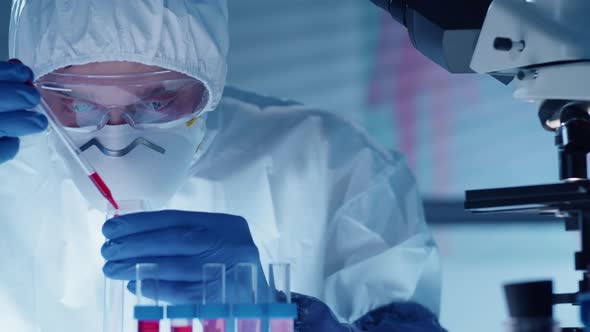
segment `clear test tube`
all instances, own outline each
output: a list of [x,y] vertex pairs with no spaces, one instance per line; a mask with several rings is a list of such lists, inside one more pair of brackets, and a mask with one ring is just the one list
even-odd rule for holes
[[173,305],[166,308],[166,313],[167,317],[170,321],[171,332],[193,332],[193,320],[196,316],[196,305]]
[[294,332],[294,321],[297,317],[297,306],[291,302],[290,269],[290,265],[286,263],[276,263],[270,264],[269,275],[270,296],[267,311],[269,322],[270,332]]
[[202,305],[199,308],[199,317],[203,326],[203,332],[226,332],[228,328],[228,324],[230,316],[230,308],[226,301],[226,268],[225,264],[204,264],[203,269],[202,285],[203,297]]
[[[125,312],[125,297],[132,295],[126,292],[125,281],[114,280],[104,277],[104,292],[103,315],[103,332],[124,332],[125,323],[131,315],[131,312]],[[118,216],[131,213],[141,212],[147,210],[145,202],[141,200],[125,200],[119,202],[119,208],[115,209],[112,205],[108,205],[105,221]]]
[[258,303],[257,265],[249,263],[240,263],[236,265],[234,272],[234,290],[232,311],[235,321],[236,332],[261,332],[261,328],[264,317],[264,307]]
[[158,283],[159,277],[157,264],[136,264],[136,294],[137,302],[134,311],[134,317],[137,322],[138,332],[159,332],[160,322],[163,319],[164,315],[163,307],[159,306],[158,295]]

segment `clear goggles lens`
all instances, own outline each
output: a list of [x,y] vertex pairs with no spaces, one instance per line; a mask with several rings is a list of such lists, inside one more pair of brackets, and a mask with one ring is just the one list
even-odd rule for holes
[[76,128],[83,127],[94,127],[98,131],[106,125],[120,125],[126,123],[136,128],[148,127],[181,119],[195,117],[202,111],[207,104],[209,95],[205,85],[196,79],[175,72],[164,71],[156,73],[127,75],[123,76],[88,76],[51,73],[34,83],[51,110],[61,122],[63,126]]

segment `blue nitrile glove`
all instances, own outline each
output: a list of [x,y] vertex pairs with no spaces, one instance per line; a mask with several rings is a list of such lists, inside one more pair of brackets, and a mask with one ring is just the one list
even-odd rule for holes
[[[128,287],[131,291],[135,290],[135,263],[156,263],[160,266],[159,299],[175,304],[190,303],[200,303],[202,299],[202,266],[208,263],[223,263],[227,265],[227,276],[226,283],[228,298],[239,290],[247,293],[250,286],[235,281],[233,274],[236,264],[246,262],[256,264],[258,271],[259,297],[263,300],[269,290],[261,268],[258,251],[252,239],[247,222],[241,217],[223,214],[176,211],[158,211],[124,215],[108,220],[103,227],[103,233],[110,240],[102,247],[102,255],[107,261],[103,271],[107,277],[120,280],[130,280]],[[293,302],[298,305],[297,331],[306,332],[349,332],[353,331],[388,332],[443,332],[434,315],[419,305],[408,303],[398,303],[383,307],[368,314],[354,325],[340,324],[326,305],[317,299],[293,293]],[[144,296],[153,297],[153,282],[144,282]]]
[[[102,255],[107,261],[103,270],[107,277],[120,280],[129,280],[128,287],[133,293],[135,289],[135,263],[155,263],[159,265],[159,299],[175,304],[202,303],[202,268],[205,263],[226,263],[226,293],[228,297],[235,296],[237,290],[247,292],[251,287],[234,281],[234,271],[237,263],[255,263],[258,271],[259,298],[264,300],[268,287],[261,266],[258,250],[254,243],[247,223],[244,218],[232,215],[168,210],[170,211],[148,212],[124,215],[108,220],[103,227],[103,232],[108,241],[102,247]],[[153,297],[153,283],[143,282],[144,296]]]
[[317,299],[303,295],[293,293],[293,302],[297,304],[298,308],[298,316],[295,323],[297,332],[326,332],[330,331],[339,332],[359,332],[363,331],[370,332],[447,332],[440,325],[436,316],[420,305],[415,303],[407,302],[394,303],[381,307],[370,312],[364,316],[352,325],[342,324],[338,321],[328,306]]
[[0,62],[0,164],[12,159],[16,156],[19,148],[19,137],[42,132],[47,126],[47,119],[42,115],[35,112],[27,111],[37,105],[40,100],[40,94],[30,83],[33,79],[33,73],[30,68],[26,67],[17,60],[12,60],[9,62]]

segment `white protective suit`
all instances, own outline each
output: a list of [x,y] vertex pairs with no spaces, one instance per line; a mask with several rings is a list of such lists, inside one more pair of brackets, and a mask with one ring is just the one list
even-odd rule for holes
[[[211,92],[206,134],[184,185],[165,208],[235,214],[247,219],[264,267],[278,260],[293,264],[292,286],[294,291],[316,297],[328,304],[342,321],[352,322],[371,310],[393,301],[413,300],[438,313],[440,290],[439,261],[436,247],[426,226],[415,181],[401,155],[382,149],[358,128],[334,115],[291,103],[227,88],[221,100],[225,76],[225,58],[228,43],[225,0],[143,0],[133,1],[107,0],[15,0],[11,27],[11,56],[19,58],[40,76],[65,65],[111,60],[125,60],[160,66],[188,74],[205,82]],[[38,331],[45,332],[96,331],[102,285],[100,247],[104,240],[100,232],[105,213],[89,206],[80,193],[47,134],[24,138],[17,159],[0,165],[0,324],[6,330],[20,332]]]

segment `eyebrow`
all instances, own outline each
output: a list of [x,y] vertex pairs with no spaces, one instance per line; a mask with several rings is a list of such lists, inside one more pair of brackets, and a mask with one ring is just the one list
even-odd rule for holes
[[146,92],[142,92],[142,95],[146,96],[150,96],[164,92],[166,92],[166,88],[163,86],[157,86],[145,91]]

